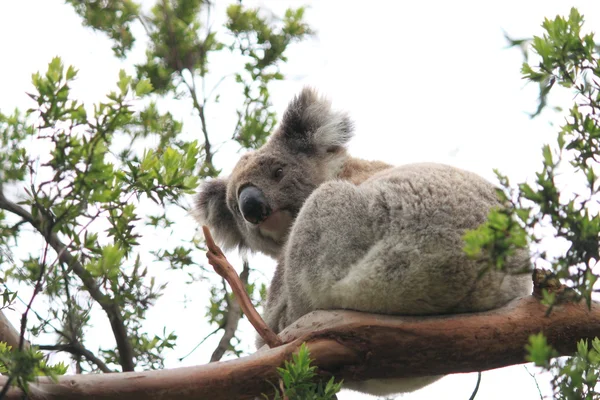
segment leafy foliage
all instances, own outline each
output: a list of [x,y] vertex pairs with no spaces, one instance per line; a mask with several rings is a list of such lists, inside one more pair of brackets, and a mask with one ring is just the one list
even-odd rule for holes
[[29,383],[34,382],[38,376],[47,376],[54,380],[60,375],[64,375],[67,370],[67,366],[62,362],[52,365],[48,364],[44,355],[41,351],[31,348],[21,351],[12,351],[12,347],[3,342],[0,342],[0,374],[4,375],[8,374],[10,378],[17,381],[20,387],[27,389]]
[[530,345],[526,346],[528,353],[528,360],[553,373],[554,377],[552,383],[555,399],[564,400],[592,400],[600,398],[600,393],[596,389],[600,375],[600,340],[596,337],[592,342],[590,347],[587,340],[582,340],[577,343],[577,353],[572,357],[565,359],[550,359],[556,355],[556,351],[547,344],[543,334],[530,336]]
[[[600,257],[600,221],[595,204],[599,198],[600,187],[597,174],[600,150],[600,130],[598,126],[600,115],[600,96],[598,54],[593,35],[582,33],[583,17],[573,8],[568,18],[558,16],[553,20],[545,19],[543,26],[546,32],[542,37],[533,37],[532,50],[540,59],[536,66],[525,61],[522,70],[524,78],[532,82],[544,82],[549,91],[555,84],[574,91],[575,103],[571,108],[565,124],[561,127],[554,145],[545,145],[542,149],[543,163],[534,183],[521,183],[516,188],[511,186],[507,178],[497,173],[503,190],[498,193],[507,206],[501,210],[492,210],[488,223],[465,236],[467,251],[474,256],[485,252],[496,266],[500,267],[515,248],[523,247],[530,243],[539,243],[543,237],[539,232],[552,230],[555,236],[569,245],[565,254],[552,259],[544,253],[538,255],[538,259],[545,260],[557,277],[563,281],[577,297],[590,303],[594,285],[598,276],[593,270]],[[560,186],[559,177],[567,174],[572,182],[576,182],[581,186],[576,190],[567,190]]]
[[[200,179],[218,176],[220,171],[213,162],[215,136],[207,125],[207,108],[220,97],[219,84],[207,91],[207,79],[213,55],[225,51],[239,63],[235,77],[224,76],[211,82],[230,79],[239,85],[244,96],[237,110],[231,109],[232,119],[239,118],[232,136],[243,150],[256,147],[265,142],[276,121],[268,91],[270,83],[284,78],[279,70],[289,46],[311,34],[303,19],[303,8],[288,10],[281,20],[262,11],[237,5],[228,8],[226,25],[213,30],[212,3],[199,0],[159,0],[148,10],[138,1],[66,1],[82,19],[84,25],[107,35],[116,56],[126,61],[133,47],[147,42],[145,61],[130,68],[134,75],[121,71],[106,98],[95,104],[84,104],[72,95],[78,72],[74,66],[65,66],[58,56],[50,62],[46,71],[32,74],[31,107],[27,112],[0,113],[0,269],[3,273],[3,307],[11,307],[18,298],[18,290],[26,285],[33,289],[31,319],[23,318],[34,337],[46,332],[56,335],[56,344],[43,347],[69,353],[77,372],[163,368],[165,351],[175,347],[177,334],[165,330],[157,334],[146,332],[146,314],[160,297],[166,285],[158,283],[148,270],[154,263],[187,273],[190,284],[207,278],[194,260],[203,259],[198,239],[171,241],[149,251],[142,244],[148,228],[168,237],[175,228],[178,214],[188,212],[185,197],[193,193]],[[24,386],[35,368],[51,373],[36,352],[14,350],[3,353],[4,365],[19,384]],[[188,98],[203,131],[200,140],[189,140],[190,131],[164,107],[165,100]],[[84,348],[93,310],[103,311],[114,336],[114,345],[107,342],[95,353]],[[218,283],[214,288],[206,322],[224,330],[232,294]],[[264,292],[264,287],[250,280],[248,288],[257,303]],[[239,356],[239,337],[227,337],[227,350]],[[37,312],[34,301],[38,294],[50,306],[47,312]],[[22,247],[34,237],[44,243],[41,251]],[[13,360],[32,360],[29,370]],[[141,40],[135,32],[144,32],[146,41]]]
[[87,1],[71,0],[65,1],[72,5],[77,13],[81,16],[85,25],[104,31],[114,42],[113,50],[118,57],[125,58],[126,54],[133,46],[135,39],[131,31],[131,25],[139,15],[140,5],[134,1],[130,0],[91,0]]
[[[522,49],[525,59],[522,68],[523,78],[540,86],[538,109],[531,116],[539,116],[549,103],[551,94],[556,87],[568,90],[574,101],[558,133],[556,143],[542,147],[542,166],[533,183],[522,183],[515,187],[511,186],[507,178],[497,172],[502,188],[499,194],[507,206],[491,212],[487,223],[465,236],[466,251],[473,256],[488,258],[493,266],[502,268],[506,259],[515,249],[525,247],[530,243],[539,244],[549,232],[568,246],[565,253],[551,258],[544,252],[536,255],[538,261],[550,267],[550,271],[545,274],[548,286],[563,286],[556,292],[544,291],[542,302],[551,308],[561,301],[586,301],[590,307],[595,284],[598,278],[597,264],[600,259],[600,220],[597,207],[600,188],[598,177],[600,146],[600,68],[598,47],[593,34],[584,32],[584,17],[573,7],[567,17],[558,16],[543,21],[544,35],[530,39],[509,39],[511,45]],[[576,356],[563,360],[550,360],[558,354],[547,343],[543,333],[530,336],[527,360],[553,372],[554,397],[558,399],[600,399],[600,394],[595,391],[598,375],[600,342],[595,338],[590,349],[585,341],[578,343]],[[564,185],[566,175],[569,179],[571,190]]]
[[[311,365],[310,353],[304,342],[296,353],[292,357],[292,362],[286,361],[283,368],[278,368],[278,372],[281,380],[281,388],[276,390],[274,398],[276,400],[284,399],[295,400],[327,400],[336,399],[335,394],[341,390],[342,382],[336,383],[333,377],[325,384],[322,380],[317,380],[316,371],[316,367]],[[264,398],[269,397],[263,393]]]
[[290,43],[301,39],[306,35],[311,34],[311,29],[303,22],[304,8],[286,11],[282,27],[277,30],[273,29],[265,18],[261,17],[259,9],[245,10],[241,4],[232,5],[226,10],[229,18],[228,27],[235,37],[235,41],[231,48],[238,51],[249,59],[242,72],[234,74],[236,81],[243,85],[243,91],[245,99],[242,109],[238,111],[238,120],[234,139],[244,147],[249,148],[258,148],[264,144],[269,133],[274,128],[276,121],[275,113],[264,106],[271,103],[267,86],[271,81],[284,79],[277,66],[277,60],[285,60],[284,52]]

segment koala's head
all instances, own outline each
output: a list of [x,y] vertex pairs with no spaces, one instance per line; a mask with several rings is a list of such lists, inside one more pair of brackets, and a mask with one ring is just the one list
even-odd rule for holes
[[226,249],[236,248],[259,251],[274,257],[278,256],[286,240],[290,228],[305,200],[320,184],[337,176],[347,156],[345,146],[353,134],[352,123],[345,113],[333,111],[329,102],[312,89],[304,88],[302,92],[291,101],[278,128],[265,145],[256,151],[243,155],[228,178],[211,180],[203,183],[196,199],[195,215],[199,222],[209,226],[219,244]]

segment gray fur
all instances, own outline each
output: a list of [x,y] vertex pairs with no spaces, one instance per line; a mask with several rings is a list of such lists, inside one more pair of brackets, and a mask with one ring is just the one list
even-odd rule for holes
[[201,190],[196,197],[195,202],[196,207],[194,211],[196,219],[203,225],[207,225],[211,227],[216,241],[221,244],[224,248],[230,249],[235,248],[244,248],[244,240],[240,232],[237,228],[236,222],[233,215],[227,205],[226,197],[227,187],[227,181],[223,179],[216,179],[202,183]]
[[[347,155],[344,146],[352,137],[352,123],[346,114],[331,110],[330,102],[316,93],[313,89],[305,88],[290,104],[279,127],[265,146],[253,152],[242,155],[229,178],[205,182],[201,187],[200,192],[196,199],[195,217],[200,223],[209,225],[217,239],[225,250],[237,248],[262,252],[273,257],[278,257],[285,243],[290,226],[306,199],[318,186],[337,175]],[[280,210],[289,216],[290,225],[276,234],[267,234],[258,227],[248,223],[244,220],[237,207],[237,197],[241,188],[250,184],[261,189],[269,200],[272,210]],[[274,178],[274,172],[280,167],[285,172],[280,180]]]
[[[475,228],[485,221],[490,208],[500,205],[493,185],[473,173],[440,164],[413,164],[394,168],[381,163],[367,162],[349,157],[343,148],[351,136],[351,124],[344,114],[332,112],[329,103],[306,88],[290,105],[278,130],[263,148],[242,157],[227,183],[227,204],[223,204],[222,185],[217,199],[207,199],[210,190],[204,189],[199,196],[199,212],[228,247],[235,245],[266,253],[279,260],[263,316],[270,327],[279,332],[306,313],[316,309],[346,309],[398,315],[424,315],[481,311],[500,307],[515,297],[526,295],[530,290],[529,255],[527,251],[518,252],[508,263],[509,274],[492,271],[479,276],[484,264],[467,258],[463,252],[463,235],[466,230]],[[235,209],[236,195],[240,187],[249,183],[262,189],[273,208],[289,211],[290,218],[284,234],[274,238],[263,236],[260,228],[247,223]],[[438,376],[416,379],[398,379],[349,383],[347,387],[377,395],[415,390],[434,381]],[[273,165],[283,166],[285,173],[281,181],[274,181],[271,173]],[[224,216],[222,222],[215,219],[217,215]]]

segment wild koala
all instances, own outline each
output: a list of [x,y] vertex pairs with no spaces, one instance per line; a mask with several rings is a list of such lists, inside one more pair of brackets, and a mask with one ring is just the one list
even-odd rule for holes
[[[345,113],[332,110],[330,103],[311,89],[305,88],[289,105],[278,128],[265,146],[241,157],[229,178],[206,181],[196,199],[196,215],[200,222],[211,228],[217,241],[226,249],[236,248],[264,252],[279,261],[270,288],[263,318],[275,332],[279,332],[305,314],[316,309],[349,309],[368,312],[404,315],[424,315],[481,311],[499,307],[514,298],[529,293],[530,274],[508,274],[492,271],[480,276],[483,264],[467,258],[463,252],[463,235],[466,230],[475,228],[485,221],[490,208],[499,205],[494,186],[479,176],[450,166],[428,163],[395,167],[381,162],[360,160],[348,155],[345,148],[353,133],[352,123]],[[378,395],[415,390],[433,381],[438,377],[352,382],[348,387]],[[523,272],[529,267],[529,254],[524,250],[510,259],[508,271]]]

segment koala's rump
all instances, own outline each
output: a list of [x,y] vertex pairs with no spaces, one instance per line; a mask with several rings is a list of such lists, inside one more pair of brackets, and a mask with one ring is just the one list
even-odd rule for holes
[[[390,169],[379,173],[358,186],[342,181],[327,182],[318,188],[305,203],[292,229],[286,250],[284,279],[288,294],[287,324],[317,308],[343,308],[392,314],[430,314],[484,310],[500,306],[515,297],[527,293],[529,280],[527,276],[512,277],[492,271],[478,280],[479,272],[484,266],[464,256],[462,236],[466,230],[475,228],[485,221],[490,208],[499,204],[493,186],[477,175],[451,167],[437,164],[416,164]],[[511,261],[515,268],[528,264],[528,255],[524,252]]]

